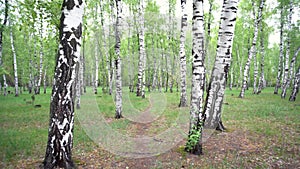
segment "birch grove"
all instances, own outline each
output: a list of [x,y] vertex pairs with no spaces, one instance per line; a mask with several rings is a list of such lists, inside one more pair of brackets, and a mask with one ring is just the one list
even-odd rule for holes
[[[242,98],[244,98],[246,87],[247,89],[247,83],[249,83],[248,76],[249,78],[249,74],[250,64],[252,59],[256,53],[256,46],[258,34],[258,28],[260,23],[262,19],[262,14],[265,0],[260,0],[260,3],[257,18],[255,19],[254,34],[253,36],[252,45],[249,52],[248,58],[246,64],[244,68],[244,75],[242,89],[241,89],[239,97]],[[256,94],[256,91],[255,92]]]

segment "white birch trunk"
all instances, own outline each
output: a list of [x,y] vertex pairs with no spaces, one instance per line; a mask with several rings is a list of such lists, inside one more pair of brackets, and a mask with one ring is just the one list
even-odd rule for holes
[[121,13],[122,11],[121,0],[116,0],[117,13],[116,24],[115,35],[116,41],[115,48],[116,58],[115,62],[116,68],[116,96],[115,101],[116,107],[115,118],[122,118],[122,85],[121,70],[122,66],[121,62],[120,53],[121,42],[120,38],[121,38],[120,32],[121,24]]
[[[287,43],[285,59],[285,64],[284,75],[282,89],[281,98],[285,98],[286,94],[286,88],[290,87],[289,86],[289,63],[290,51],[291,35],[290,36],[291,29],[293,8],[293,1],[291,0],[290,1],[289,5],[290,5],[288,16],[288,22],[287,20],[288,27],[287,31],[288,31],[287,39]],[[291,67],[293,66],[292,64]]]
[[17,58],[15,49],[14,44],[13,34],[12,29],[11,21],[9,21],[10,28],[10,32],[11,46],[12,51],[13,55],[13,61],[14,73],[14,77],[15,91],[15,95],[16,97],[19,96],[18,82],[18,78],[17,63]]
[[43,26],[43,22],[41,18],[41,23],[39,32],[40,34],[40,46],[41,44],[40,51],[40,56],[39,60],[40,58],[39,69],[39,75],[38,79],[36,92],[38,92],[35,94],[40,94],[40,88],[42,80],[43,70],[43,34],[42,36],[43,32],[42,33]]
[[181,90],[179,107],[187,107],[187,102],[186,76],[186,64],[185,45],[186,36],[187,24],[187,19],[186,4],[186,0],[181,0],[181,8],[182,12],[181,23],[180,44],[179,54],[180,58],[180,68]]
[[46,81],[47,73],[47,65],[46,68],[44,70],[43,82],[44,84],[44,94],[46,94],[47,85]]
[[216,127],[221,130],[226,130],[222,124],[221,115],[222,106],[228,73],[230,67],[232,55],[232,46],[233,42],[236,19],[238,0],[225,0],[222,8],[221,17],[218,40],[217,51],[216,57],[213,70],[208,89],[208,96],[206,97],[205,112],[205,126],[216,129]]
[[[113,87],[114,73],[115,75],[114,71],[115,67],[114,62],[114,60],[110,54],[110,52],[108,56],[107,54],[107,64],[109,65],[108,67],[109,83],[109,95],[112,95],[113,91]],[[114,0],[111,0],[110,3],[111,12],[110,17],[110,21],[111,25],[114,25],[115,24],[114,19]],[[110,46],[111,45],[110,40],[110,36],[112,36],[113,30],[112,32],[111,27],[109,27],[109,32],[108,36],[109,42],[107,51],[109,52]]]
[[[3,42],[3,34],[4,26],[6,25],[8,17],[8,6],[9,8],[8,0],[5,0],[5,9],[3,23],[0,28],[0,67],[4,66],[3,65],[2,54],[3,50],[2,52],[3,48],[2,44]],[[6,76],[7,75],[3,74],[3,95],[6,96],[7,94],[7,87]],[[1,85],[1,81],[0,83]]]
[[139,12],[139,25],[140,23],[139,32],[139,55],[138,72],[138,78],[137,87],[137,91],[136,95],[139,96],[146,97],[142,94],[146,94],[143,92],[145,81],[144,83],[145,65],[145,61],[146,59],[145,54],[145,50],[144,33],[144,0],[142,0],[140,1]]
[[[204,55],[205,51],[204,46],[204,19],[203,4],[203,0],[194,0],[193,3],[194,8],[193,13],[193,43],[192,54],[193,58],[192,67],[192,83],[191,96],[190,119],[190,124],[188,140],[186,144],[186,150],[191,153],[198,155],[202,154],[202,140],[203,118],[203,108],[204,94],[205,78]],[[196,145],[194,142],[194,135],[197,135],[197,139]]]
[[285,98],[287,91],[288,87],[289,89],[291,78],[294,77],[294,73],[293,72],[296,59],[300,50],[300,47],[298,47],[298,48],[295,52],[291,61],[290,64],[289,70],[290,70],[289,74],[289,78],[286,81],[286,82],[283,87],[281,96],[283,97],[281,98]]
[[99,64],[98,49],[98,40],[97,36],[95,36],[96,38],[95,47],[95,51],[94,55],[95,59],[95,66],[94,64],[95,68],[95,72],[93,73],[95,73],[93,86],[94,88],[94,94],[97,94],[98,83],[99,79]]
[[62,11],[60,23],[59,49],[56,61],[56,65],[50,107],[50,116],[47,147],[43,164],[44,164],[44,168],[75,168],[72,158],[73,137],[74,121],[74,90],[76,78],[78,62],[79,62],[80,54],[82,30],[82,25],[84,2],[80,0],[64,0],[62,7]]
[[257,94],[258,88],[257,87],[257,83],[258,69],[257,56],[255,53],[253,56],[254,67],[254,71],[253,84],[253,94]]
[[249,83],[248,79],[250,67],[250,63],[252,58],[256,55],[256,46],[258,34],[258,27],[261,21],[262,17],[262,13],[264,5],[264,1],[266,0],[260,0],[260,4],[258,12],[258,15],[256,19],[255,20],[254,30],[254,34],[251,48],[250,49],[248,57],[246,64],[244,68],[244,75],[243,82],[240,94],[239,95],[240,98],[244,98],[246,87],[247,89],[247,84]]
[[264,37],[263,22],[261,22],[260,27],[261,34],[260,43],[261,47],[260,51],[261,55],[261,59],[260,68],[261,70],[259,79],[258,88],[257,94],[260,94],[262,90],[265,86],[264,87],[265,82],[264,69],[264,59],[265,55],[264,46]]
[[300,65],[298,68],[298,71],[296,75],[295,74],[295,78],[293,88],[291,95],[289,99],[289,101],[295,101],[296,99],[296,97],[299,91],[300,81]]

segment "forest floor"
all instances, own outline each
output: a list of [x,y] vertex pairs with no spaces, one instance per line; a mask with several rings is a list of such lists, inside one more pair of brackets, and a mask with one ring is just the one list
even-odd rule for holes
[[[226,91],[225,100],[223,107],[223,120],[224,124],[227,128],[227,132],[212,132],[203,144],[203,155],[198,156],[189,154],[184,151],[185,139],[180,141],[170,149],[150,157],[130,158],[115,154],[106,147],[100,146],[90,136],[78,114],[75,123],[73,155],[74,162],[78,168],[135,168],[139,169],[158,168],[300,168],[300,98],[294,102],[290,102],[286,99],[281,99],[279,95],[272,94],[272,87],[264,90],[262,94],[258,95],[253,95],[249,90],[244,99],[237,98],[239,90]],[[25,103],[31,95],[24,94],[17,98],[10,96],[6,97],[0,96],[0,135],[0,168],[39,168],[43,160],[47,138],[47,132],[49,116],[49,94],[36,96],[36,104],[40,104],[42,108],[33,108],[33,106]],[[120,120],[113,119],[114,112],[113,97],[100,93],[96,100],[107,124],[119,132],[133,137],[145,135],[154,136],[171,127],[178,114],[177,101],[180,94],[176,93],[165,93],[166,105],[162,113],[157,116],[152,122],[142,123],[133,122],[126,117]],[[137,98],[133,94],[129,96],[133,105],[137,110],[141,110],[141,115],[149,119],[154,118],[147,115],[155,103],[150,100]],[[108,138],[111,144],[115,144],[115,140]],[[137,121],[143,119],[134,119]],[[164,106],[163,102],[160,106]]]

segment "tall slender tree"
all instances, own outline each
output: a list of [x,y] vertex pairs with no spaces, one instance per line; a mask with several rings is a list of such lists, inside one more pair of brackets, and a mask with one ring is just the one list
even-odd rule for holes
[[246,87],[247,89],[247,84],[249,83],[248,78],[249,77],[250,63],[252,59],[256,53],[256,46],[258,34],[258,31],[259,25],[262,19],[262,14],[265,0],[260,0],[259,11],[258,9],[258,14],[255,20],[254,31],[253,39],[252,41],[252,45],[249,52],[248,58],[246,64],[244,68],[244,75],[243,82],[240,94],[239,95],[240,98],[244,98]]
[[121,70],[122,66],[121,62],[120,51],[121,42],[120,38],[121,18],[122,7],[121,0],[116,0],[117,15],[116,22],[116,27],[115,31],[116,41],[115,47],[116,57],[115,61],[116,69],[116,102],[115,100],[116,105],[116,109],[115,118],[121,118],[122,116],[122,85]]
[[40,11],[40,26],[39,30],[40,40],[40,48],[39,57],[40,55],[39,60],[40,58],[39,67],[39,72],[38,76],[37,85],[36,94],[40,94],[40,89],[42,81],[43,69],[43,56],[44,58],[43,45],[43,18],[42,13],[44,12],[41,8]]
[[260,40],[260,47],[261,45],[260,52],[261,55],[260,70],[261,71],[260,74],[258,86],[257,94],[261,93],[262,89],[265,87],[264,83],[265,85],[264,66],[265,51],[264,48],[264,37],[263,22],[261,22],[260,27],[260,31],[261,35]]
[[297,74],[296,72],[294,83],[293,88],[291,95],[289,99],[289,101],[295,101],[296,99],[296,97],[299,91],[300,81],[300,65],[298,68]]
[[[7,22],[8,16],[8,6],[9,8],[8,0],[5,0],[5,8],[4,15],[3,24],[1,23],[2,24],[0,28],[0,68],[2,67],[4,69],[2,66],[3,66],[3,62],[2,53],[3,52],[2,47],[3,40],[2,40],[4,28]],[[7,94],[7,90],[6,92],[7,87],[6,76],[7,75],[3,74],[3,85],[4,91],[3,93],[5,97]],[[1,81],[0,84],[1,86]]]
[[17,63],[17,57],[15,47],[13,34],[12,23],[11,25],[12,20],[9,20],[10,31],[11,47],[13,56],[13,60],[14,74],[14,79],[15,91],[15,95],[16,97],[19,96],[19,88],[18,90],[19,86],[18,84],[19,82],[18,76]]
[[181,0],[181,12],[182,10],[181,24],[180,43],[180,48],[179,52],[180,60],[180,71],[181,91],[179,107],[186,107],[187,105],[187,94],[186,87],[186,62],[185,47],[186,33],[187,25],[187,21],[186,4],[186,0]]
[[225,129],[222,123],[221,116],[221,112],[224,95],[226,84],[228,77],[228,72],[230,69],[231,60],[232,56],[232,46],[233,42],[237,11],[238,0],[224,0],[221,13],[221,20],[219,29],[219,33],[217,47],[217,52],[215,61],[208,89],[208,94],[206,98],[205,109],[205,126],[212,128],[216,128],[221,130],[225,130]]
[[284,47],[283,40],[283,36],[284,20],[284,15],[283,11],[284,13],[284,8],[282,4],[282,1],[280,7],[281,11],[280,9],[280,41],[279,45],[280,49],[279,60],[278,65],[277,78],[275,88],[274,90],[274,94],[278,94],[278,89],[280,88],[281,84],[281,80],[283,64],[283,57],[284,53],[283,49]]
[[191,97],[190,120],[190,124],[189,131],[188,140],[186,144],[186,150],[191,153],[199,155],[202,154],[202,140],[203,118],[203,107],[205,78],[204,53],[205,53],[204,44],[204,19],[203,4],[203,0],[194,0],[193,3],[193,43],[192,54],[193,58],[192,67],[192,82]]
[[[289,69],[290,50],[291,36],[291,30],[293,7],[293,0],[290,0],[289,3],[289,9],[287,25],[288,26],[287,31],[287,43],[285,57],[285,65],[284,72],[283,83],[282,87],[281,98],[285,98],[286,94],[286,90],[289,86],[289,80],[290,76],[289,75],[289,71],[293,71]],[[292,68],[292,65],[291,66]]]
[[50,115],[48,135],[48,141],[44,160],[43,164],[45,169],[50,169],[58,167],[61,168],[74,168],[74,164],[72,158],[73,134],[74,124],[74,90],[78,64],[80,56],[82,29],[82,22],[84,7],[84,2],[81,0],[64,0],[62,4],[62,11],[60,23],[59,46],[59,50],[57,55],[53,86],[50,107]]
[[140,0],[139,12],[139,26],[140,24],[139,31],[139,56],[138,71],[138,75],[137,92],[137,96],[140,96],[145,97],[144,87],[145,83],[145,75],[144,77],[145,72],[146,60],[145,47],[144,24],[144,0]]
[[293,71],[294,69],[295,62],[299,52],[300,52],[300,47],[298,47],[293,56],[290,63],[289,72],[289,76],[286,81],[286,82],[283,87],[282,90],[282,95],[281,93],[282,98],[285,98],[287,90],[290,85],[290,82],[294,75]]

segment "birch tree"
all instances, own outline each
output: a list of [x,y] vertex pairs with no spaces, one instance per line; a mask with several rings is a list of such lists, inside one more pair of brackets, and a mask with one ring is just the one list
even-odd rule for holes
[[208,89],[208,94],[206,98],[205,109],[205,126],[212,128],[216,128],[217,123],[217,129],[224,130],[225,129],[222,123],[221,116],[221,112],[224,95],[226,84],[228,77],[228,72],[230,69],[231,60],[232,56],[232,47],[234,35],[234,31],[236,19],[238,0],[224,0],[221,13],[221,19],[217,47],[217,52],[215,61]]
[[[285,65],[284,72],[283,83],[282,87],[281,98],[285,98],[286,94],[286,88],[289,87],[289,66],[290,52],[291,34],[290,35],[292,21],[293,5],[293,0],[290,0],[289,3],[289,9],[287,25],[288,26],[287,30],[288,32],[287,39],[287,43],[285,57]],[[292,68],[292,65],[291,66]]]
[[274,92],[274,94],[278,94],[278,89],[279,89],[281,85],[280,81],[281,81],[282,70],[283,56],[284,55],[283,48],[284,44],[283,46],[283,32],[284,22],[283,17],[284,17],[283,13],[284,9],[281,3],[280,19],[280,41],[279,45],[280,49],[279,60],[278,67],[277,78],[275,87]]
[[296,59],[300,50],[300,47],[298,47],[298,48],[295,52],[291,60],[289,70],[289,76],[286,81],[286,82],[283,87],[282,90],[282,95],[281,93],[282,98],[285,98],[287,90],[290,85],[290,82],[292,78],[294,75],[294,73],[293,72]]
[[145,79],[145,66],[146,60],[145,51],[145,47],[144,24],[144,0],[142,0],[140,1],[139,12],[139,20],[140,24],[139,31],[139,58],[138,69],[138,73],[137,92],[136,96],[142,96],[144,99],[145,95],[144,91]]
[[72,158],[73,135],[74,123],[74,91],[78,62],[80,57],[80,53],[82,29],[82,21],[84,6],[84,2],[81,0],[64,0],[62,6],[62,11],[60,23],[59,46],[59,50],[57,55],[53,86],[50,107],[50,115],[48,135],[48,139],[45,156],[43,164],[45,168],[75,168]]
[[[5,6],[4,17],[3,22],[0,28],[0,69],[1,67],[4,71],[3,64],[2,52],[3,52],[2,46],[3,40],[2,40],[4,28],[7,22],[8,16],[8,0],[5,0]],[[3,93],[5,97],[7,94],[7,90],[6,92],[7,87],[6,76],[4,72],[3,75],[3,85],[4,91]],[[1,86],[1,81],[0,84]]]
[[17,58],[15,48],[13,34],[12,26],[11,22],[12,22],[10,19],[9,23],[10,29],[10,33],[11,47],[13,56],[13,60],[14,74],[14,79],[15,91],[15,95],[16,97],[19,96],[18,81],[19,81],[18,77],[17,62]]
[[43,20],[42,16],[43,10],[40,9],[40,13],[41,13],[39,17],[40,17],[40,26],[39,30],[40,40],[40,45],[39,60],[40,58],[39,66],[39,70],[37,84],[36,94],[40,94],[40,89],[42,81],[43,69],[43,54],[44,56],[43,47]]
[[179,52],[180,60],[180,74],[181,90],[179,107],[186,107],[187,105],[186,80],[186,64],[185,45],[186,33],[187,25],[187,21],[186,4],[186,0],[181,0],[181,12],[182,10],[181,24],[180,43],[180,48]]
[[261,93],[262,89],[266,86],[264,86],[265,82],[264,69],[264,61],[265,63],[264,59],[265,55],[264,46],[264,37],[263,22],[261,22],[260,27],[260,31],[261,35],[260,42],[261,47],[260,50],[261,57],[260,68],[260,74],[259,81],[258,85],[257,94]]
[[120,38],[121,38],[120,32],[121,24],[121,13],[122,11],[121,0],[116,0],[116,4],[117,12],[115,35],[116,41],[115,47],[116,57],[115,63],[116,67],[116,102],[115,100],[116,106],[116,113],[115,118],[117,118],[117,119],[122,117],[122,85],[121,70],[122,66],[121,63],[120,50],[121,42]]
[[203,4],[203,0],[194,0],[193,3],[193,43],[192,54],[193,58],[192,67],[192,83],[191,96],[190,119],[190,123],[188,139],[185,149],[190,153],[198,155],[202,154],[202,140],[203,118],[203,107],[205,79],[204,52],[205,54],[204,43],[204,19]]
[[244,68],[244,75],[243,82],[240,94],[239,95],[240,98],[244,98],[246,87],[247,89],[247,83],[249,83],[248,79],[250,67],[250,63],[252,58],[256,55],[256,46],[258,34],[258,28],[260,23],[262,19],[262,13],[264,5],[264,1],[266,0],[260,0],[259,10],[258,11],[258,15],[256,19],[255,18],[254,33],[252,43],[252,45],[249,52],[248,58],[246,64]]
[[297,74],[296,72],[294,83],[293,88],[291,95],[289,99],[289,101],[295,101],[296,99],[296,97],[299,91],[300,81],[300,65],[298,68]]

